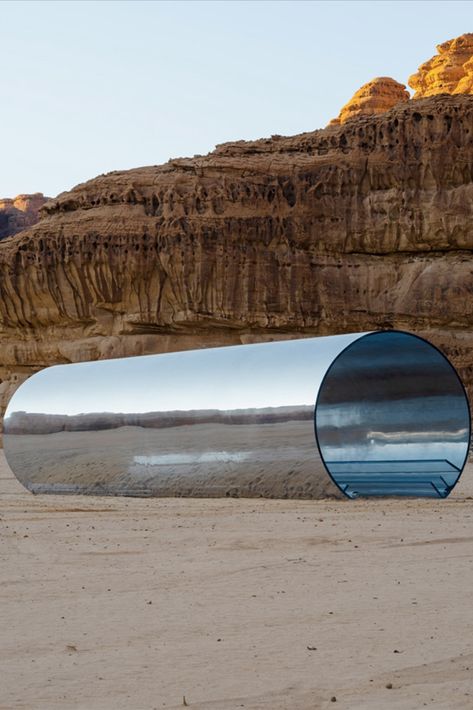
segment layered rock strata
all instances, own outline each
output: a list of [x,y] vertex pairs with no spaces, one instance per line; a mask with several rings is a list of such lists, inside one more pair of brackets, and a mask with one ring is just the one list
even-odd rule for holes
[[433,57],[419,67],[418,71],[410,77],[408,83],[415,91],[414,99],[422,98],[440,94],[473,94],[473,33],[467,33],[459,37],[445,42],[437,46],[438,54]]
[[40,223],[0,244],[0,348],[2,408],[15,387],[32,372],[51,364],[242,342],[389,328],[410,330],[429,338],[451,358],[470,388],[473,383],[473,262],[473,96],[434,97],[400,104],[391,111],[293,137],[223,144],[209,155],[100,176],[47,203]]
[[[439,53],[421,65],[416,73],[409,78],[408,83],[415,91],[414,99],[424,98],[441,94],[460,94],[473,95],[473,33],[467,33],[436,46]],[[397,105],[410,100],[410,95],[405,86],[389,77],[378,77],[363,85],[343,107],[337,118],[331,120],[329,125],[338,125],[357,117],[383,113]]]
[[42,193],[36,193],[34,194],[22,194],[13,199],[9,198],[0,199],[0,240],[13,235],[35,224],[39,219],[39,211],[49,198],[45,197]]
[[330,121],[330,125],[335,125],[342,124],[349,120],[361,115],[365,116],[383,113],[400,103],[404,103],[410,99],[410,95],[405,86],[388,77],[378,77],[363,85],[343,107],[340,112],[338,117]]

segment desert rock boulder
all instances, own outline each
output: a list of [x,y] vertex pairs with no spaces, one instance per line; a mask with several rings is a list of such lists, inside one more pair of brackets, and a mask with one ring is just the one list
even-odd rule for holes
[[400,103],[406,102],[410,99],[410,95],[405,86],[388,77],[378,77],[365,84],[359,89],[345,106],[341,110],[339,116],[331,121],[330,125],[342,124],[349,120],[357,117],[383,113]]
[[417,72],[409,78],[409,84],[415,91],[414,99],[422,98],[439,94],[473,94],[473,33],[467,33],[459,37],[445,42],[437,46],[438,54],[420,66]]

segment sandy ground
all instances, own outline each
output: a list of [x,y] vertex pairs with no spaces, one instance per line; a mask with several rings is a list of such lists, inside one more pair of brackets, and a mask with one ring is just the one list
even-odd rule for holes
[[185,706],[221,710],[232,708],[307,710],[332,707],[359,710],[437,708],[442,710],[473,709],[473,467],[469,468],[449,500],[310,501],[245,499],[142,499],[36,496],[26,493],[12,477],[2,457],[0,473],[0,708],[147,710]]

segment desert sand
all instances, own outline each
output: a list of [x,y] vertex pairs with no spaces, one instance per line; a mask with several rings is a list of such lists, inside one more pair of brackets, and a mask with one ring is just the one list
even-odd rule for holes
[[359,710],[436,708],[446,710],[473,708],[473,616],[471,610],[473,579],[473,468],[471,464],[449,499],[325,501],[242,499],[147,499],[80,496],[33,496],[16,483],[2,457],[0,475],[0,709],[69,710],[146,710],[184,707],[184,700],[190,708],[313,710],[332,707]]

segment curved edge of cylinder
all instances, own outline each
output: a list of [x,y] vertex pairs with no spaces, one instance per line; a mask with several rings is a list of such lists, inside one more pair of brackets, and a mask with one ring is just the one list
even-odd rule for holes
[[315,402],[314,411],[314,432],[318,453],[327,474],[333,483],[346,499],[352,499],[340,485],[332,474],[326,462],[319,439],[317,428],[317,410],[321,393],[324,385],[335,363],[361,340],[385,333],[400,333],[421,341],[429,346],[434,350],[439,353],[450,369],[460,385],[463,392],[468,414],[468,433],[467,444],[464,458],[457,477],[454,483],[451,487],[446,497],[450,495],[460,479],[467,462],[471,443],[472,429],[471,415],[472,413],[468,395],[466,388],[456,369],[444,353],[435,345],[423,337],[411,332],[398,329],[391,329],[387,330],[373,331],[361,335],[350,343],[342,350],[335,357],[327,369],[320,383]]

